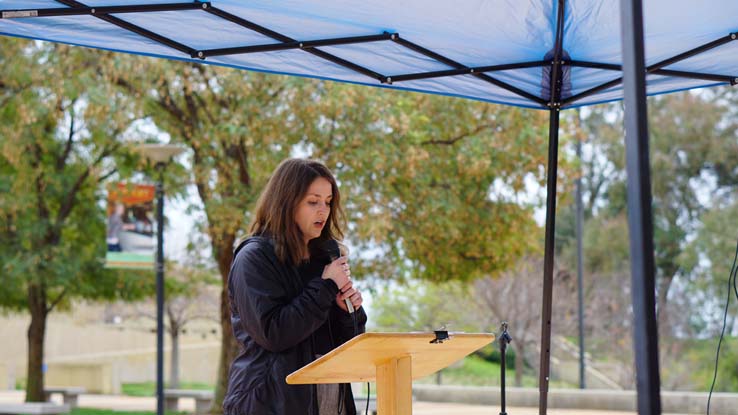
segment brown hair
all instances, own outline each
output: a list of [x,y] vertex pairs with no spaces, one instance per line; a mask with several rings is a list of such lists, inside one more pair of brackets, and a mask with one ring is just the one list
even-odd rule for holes
[[295,221],[295,214],[297,206],[304,197],[313,181],[320,177],[324,178],[330,182],[332,190],[332,197],[330,213],[327,222],[322,231],[320,237],[310,241],[310,246],[315,246],[328,239],[342,240],[343,236],[341,227],[344,217],[340,202],[340,194],[334,177],[329,169],[325,165],[317,161],[304,159],[286,159],[276,168],[258,199],[249,232],[252,235],[270,236],[274,241],[276,254],[280,261],[294,265],[298,265],[309,252],[304,245],[303,235]]

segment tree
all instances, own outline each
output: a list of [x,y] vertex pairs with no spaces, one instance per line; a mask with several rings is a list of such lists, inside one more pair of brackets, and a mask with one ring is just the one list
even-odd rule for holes
[[[540,255],[531,255],[520,259],[513,267],[496,277],[488,277],[479,279],[473,282],[470,292],[474,294],[471,298],[474,303],[472,318],[481,324],[484,331],[495,331],[503,321],[509,322],[509,331],[513,339],[511,346],[515,352],[515,386],[522,386],[522,376],[526,367],[538,367],[537,352],[540,348],[540,336],[541,308],[536,301],[531,300],[540,297],[543,259]],[[569,300],[572,295],[572,278],[566,270],[559,269],[554,272],[554,296],[553,319],[556,323],[555,331],[564,332],[573,322],[572,316],[575,303]]]
[[[218,295],[211,290],[219,283],[219,279],[213,275],[216,271],[190,263],[186,265],[177,265],[171,264],[167,268],[168,277],[165,282],[165,290],[167,294],[165,299],[164,310],[166,318],[165,323],[165,330],[169,337],[171,347],[168,383],[169,388],[176,389],[180,387],[180,364],[179,341],[180,335],[185,333],[191,322],[198,320],[211,320],[218,321],[217,317],[219,308]],[[130,317],[144,317],[154,322],[156,321],[155,304],[149,302],[137,305]]]
[[0,108],[0,213],[0,261],[2,265],[2,283],[0,287],[0,307],[15,310],[27,310],[31,317],[28,333],[28,356],[26,398],[29,402],[44,400],[43,385],[44,341],[47,316],[55,309],[69,306],[73,298],[134,298],[149,290],[148,273],[120,272],[102,269],[105,250],[105,215],[100,203],[100,183],[116,172],[115,155],[122,151],[122,137],[136,117],[128,99],[113,92],[109,80],[115,69],[108,60],[109,53],[93,52],[85,49],[0,38],[0,70],[3,74],[0,91],[3,104]]
[[[695,331],[705,331],[717,337],[722,325],[725,298],[728,293],[728,283],[732,262],[735,255],[737,234],[734,225],[738,212],[738,204],[733,200],[726,203],[718,203],[701,217],[701,224],[696,237],[689,245],[681,260],[694,270],[687,292],[688,298],[691,302],[690,306],[703,312],[691,314],[689,323],[695,327]],[[738,313],[734,307],[728,310],[726,334],[735,336],[738,329]]]
[[[326,83],[320,87],[327,92],[316,99],[320,116],[304,122],[310,126],[310,148],[314,157],[325,160],[337,175],[348,203],[349,222],[353,225],[349,239],[362,251],[382,251],[380,255],[360,263],[359,272],[394,279],[412,277],[433,281],[466,280],[497,273],[506,269],[531,248],[529,235],[539,232],[532,219],[533,208],[541,201],[528,202],[525,198],[530,184],[541,186],[545,179],[547,114],[458,99],[394,91],[388,92]],[[567,158],[562,157],[561,174],[566,175]]]
[[231,70],[210,66],[119,56],[117,64],[128,69],[125,76],[119,77],[116,82],[127,94],[141,98],[146,112],[159,129],[170,134],[173,142],[185,144],[191,151],[191,176],[204,210],[206,223],[198,225],[208,237],[213,258],[221,278],[220,315],[222,341],[215,398],[211,411],[218,414],[221,410],[221,403],[226,391],[230,364],[237,354],[238,346],[232,334],[227,287],[227,279],[236,241],[244,234],[251,209],[270,174],[280,161],[290,156],[296,145],[304,139],[303,128],[295,114],[306,111],[312,101],[311,83],[298,79]]
[[[467,279],[478,273],[498,272],[528,248],[521,235],[535,230],[531,217],[532,207],[519,201],[528,180],[541,183],[544,176],[546,118],[537,112],[518,110],[507,111],[493,105],[409,93],[387,96],[381,90],[235,71],[215,67],[138,59],[124,64],[128,75],[117,82],[127,93],[143,97],[152,121],[176,141],[188,145],[192,152],[192,176],[205,212],[207,233],[222,281],[221,322],[223,342],[213,411],[218,411],[226,388],[227,371],[238,347],[233,339],[227,293],[227,277],[235,241],[242,235],[252,206],[270,174],[281,160],[296,153],[324,160],[338,176],[347,205],[351,240],[362,250],[369,247],[383,249],[390,254],[367,262],[356,259],[355,266],[385,277],[402,278],[415,275],[434,280]],[[439,245],[447,252],[443,255],[436,249]]]
[[[697,298],[708,299],[712,297],[705,284],[696,284],[707,271],[698,257],[706,258],[706,239],[699,243],[691,242],[701,234],[711,216],[709,212],[733,202],[737,173],[735,167],[737,148],[735,123],[730,103],[731,95],[727,90],[696,93],[690,92],[651,98],[649,104],[651,161],[658,313],[662,359],[673,362],[683,351],[685,337],[706,334],[704,316]],[[584,156],[582,161],[585,215],[585,287],[585,303],[588,310],[616,306],[603,304],[599,297],[608,293],[599,290],[600,285],[612,287],[611,300],[618,301],[619,316],[613,315],[613,321],[623,321],[622,327],[611,327],[626,336],[630,336],[628,322],[633,321],[629,309],[629,283],[628,273],[629,257],[627,242],[626,183],[621,105],[601,105],[582,111],[580,131],[585,139]],[[563,220],[557,222],[557,245],[562,263],[573,269],[575,260],[572,206],[563,206]],[[665,387],[682,387],[689,369],[670,364],[662,372]],[[596,344],[605,355],[618,357],[627,356],[632,352],[626,346],[617,351],[613,342]],[[593,325],[587,323],[588,336],[596,342],[599,325]]]
[[[668,298],[675,278],[687,279],[691,271],[680,260],[685,249],[687,237],[697,230],[700,216],[711,206],[705,199],[704,192],[724,192],[736,185],[735,172],[728,167],[735,156],[738,145],[735,139],[735,127],[728,117],[729,106],[714,96],[686,92],[651,99],[649,109],[651,145],[651,159],[655,253],[657,276],[657,305],[660,327],[668,327]],[[606,196],[610,215],[625,214],[625,187],[623,145],[610,145],[606,154],[619,173],[610,181]],[[617,111],[614,123],[618,123],[621,112]],[[715,186],[708,184],[714,179]]]
[[444,327],[450,331],[477,331],[481,328],[466,310],[469,298],[468,291],[463,283],[456,281],[441,283],[436,283],[414,280],[401,284],[388,283],[382,286],[372,297],[372,315],[376,317],[373,323],[379,330],[404,331],[431,331],[440,329]]

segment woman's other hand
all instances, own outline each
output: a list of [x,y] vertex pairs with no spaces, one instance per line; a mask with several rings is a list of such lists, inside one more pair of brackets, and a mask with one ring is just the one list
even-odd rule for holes
[[353,287],[353,283],[349,282],[343,289],[339,291],[336,298],[336,302],[339,307],[346,312],[349,312],[345,303],[345,299],[349,299],[355,311],[362,306],[363,300],[362,296],[359,290]]

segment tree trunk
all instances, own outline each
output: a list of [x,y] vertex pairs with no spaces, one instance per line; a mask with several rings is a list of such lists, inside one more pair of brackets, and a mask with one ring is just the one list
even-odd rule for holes
[[210,410],[210,414],[222,414],[222,403],[227,391],[230,366],[239,350],[239,345],[234,337],[230,317],[230,303],[228,293],[228,276],[233,256],[232,247],[236,237],[228,238],[224,236],[225,242],[222,244],[220,249],[215,249],[218,261],[218,266],[221,276],[222,284],[220,310],[221,336],[221,345],[213,405]]
[[172,389],[179,389],[180,385],[179,356],[179,334],[180,330],[178,328],[174,328],[170,330],[171,349],[170,362],[170,366],[169,383],[168,387]]
[[47,312],[46,305],[46,294],[44,288],[36,284],[30,284],[28,290],[28,300],[29,310],[31,314],[31,322],[27,332],[28,348],[27,374],[26,395],[26,402],[44,402],[44,344]]
[[660,283],[658,288],[657,307],[657,316],[658,332],[661,337],[668,336],[671,334],[671,328],[668,321],[668,307],[667,303],[668,299],[668,292],[676,274],[676,269],[673,271],[669,271],[665,270],[664,275],[660,280]]
[[522,383],[524,363],[523,358],[524,353],[523,348],[520,342],[518,342],[515,348],[515,378],[514,382],[516,387],[522,387]]

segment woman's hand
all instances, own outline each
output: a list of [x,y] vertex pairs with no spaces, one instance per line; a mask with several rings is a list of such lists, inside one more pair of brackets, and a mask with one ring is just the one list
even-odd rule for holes
[[346,312],[349,312],[345,303],[345,299],[349,299],[355,311],[362,306],[363,300],[362,296],[359,290],[353,287],[353,283],[349,282],[338,294],[336,298],[336,302],[339,307]]
[[341,292],[345,291],[345,287],[350,283],[350,268],[348,264],[346,256],[342,256],[325,267],[322,277],[324,279],[332,279]]

